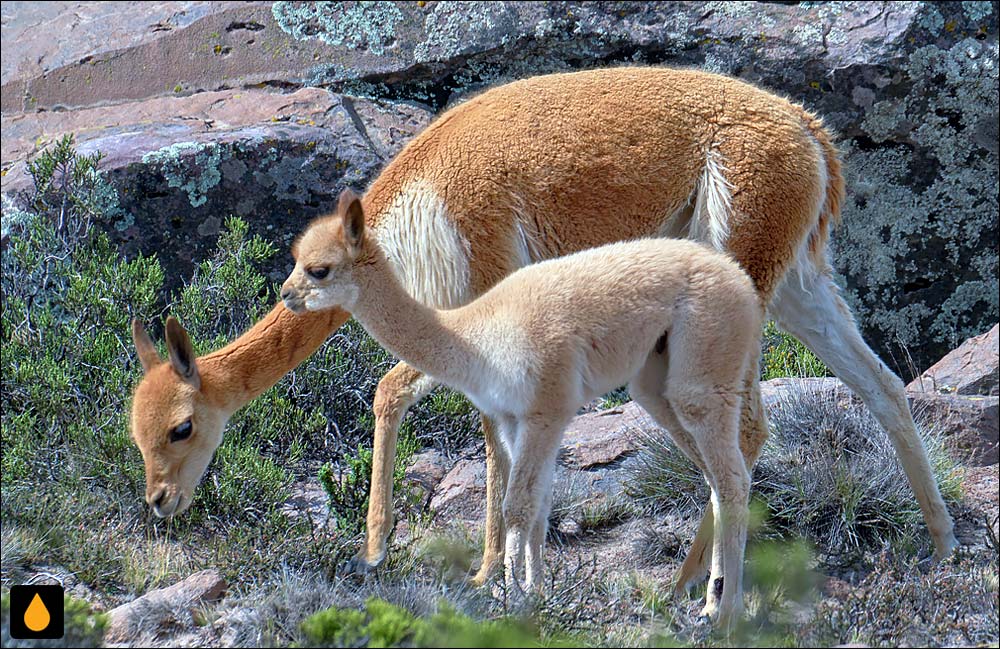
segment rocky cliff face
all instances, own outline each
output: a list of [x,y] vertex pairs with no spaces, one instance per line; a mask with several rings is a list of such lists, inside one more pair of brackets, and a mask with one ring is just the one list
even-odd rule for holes
[[157,251],[175,274],[184,274],[213,242],[223,217],[236,213],[266,224],[275,240],[286,243],[308,217],[326,209],[344,186],[364,187],[392,155],[438,111],[487,86],[540,73],[629,63],[693,66],[738,76],[807,105],[840,134],[849,194],[832,245],[835,264],[866,335],[885,359],[902,366],[901,342],[923,368],[966,337],[985,331],[998,318],[998,2],[684,3],[566,2],[233,3],[181,2],[117,4],[60,2],[3,4],[3,191],[8,194],[28,186],[23,161],[60,134],[73,131],[84,150],[101,149],[120,190],[121,204],[110,227],[127,250]]

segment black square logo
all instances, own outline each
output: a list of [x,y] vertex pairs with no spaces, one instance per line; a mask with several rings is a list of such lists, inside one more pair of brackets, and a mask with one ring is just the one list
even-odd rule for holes
[[62,586],[52,585],[16,586],[11,586],[10,597],[10,634],[13,639],[58,639],[64,636],[64,591]]

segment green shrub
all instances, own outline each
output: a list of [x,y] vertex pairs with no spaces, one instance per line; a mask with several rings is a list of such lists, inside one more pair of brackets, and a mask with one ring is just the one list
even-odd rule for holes
[[368,598],[364,610],[334,607],[314,614],[302,623],[302,629],[311,646],[391,647],[396,646],[427,647],[511,647],[572,646],[565,638],[546,638],[543,643],[537,632],[524,622],[508,618],[483,621],[472,619],[443,602],[436,613],[428,617],[416,617],[405,609],[377,598]]
[[779,330],[773,322],[768,321],[763,331],[761,366],[761,376],[762,380],[786,377],[824,377],[832,375],[830,371],[818,357],[794,337]]
[[[329,462],[321,466],[316,476],[328,499],[328,507],[338,528],[352,534],[361,532],[368,507],[373,464],[373,449],[362,446],[356,454],[343,457],[340,470]],[[398,435],[393,477],[393,492],[397,499],[406,497],[405,482],[405,470],[411,458],[420,449],[419,444],[411,432],[404,427]]]

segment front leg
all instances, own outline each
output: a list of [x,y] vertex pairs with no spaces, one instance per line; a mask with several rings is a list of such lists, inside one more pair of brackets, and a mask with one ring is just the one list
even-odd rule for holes
[[360,551],[347,565],[347,571],[361,573],[377,566],[385,558],[387,539],[393,527],[393,484],[398,432],[402,420],[409,408],[435,387],[434,381],[401,361],[380,381],[375,396],[373,408],[376,420],[375,427],[371,485],[365,540]]
[[484,546],[484,553],[481,565],[477,573],[471,580],[473,585],[481,586],[488,581],[496,569],[504,563],[506,536],[502,508],[503,500],[506,489],[510,463],[505,451],[500,442],[495,421],[482,414],[482,421],[486,451],[486,513]]

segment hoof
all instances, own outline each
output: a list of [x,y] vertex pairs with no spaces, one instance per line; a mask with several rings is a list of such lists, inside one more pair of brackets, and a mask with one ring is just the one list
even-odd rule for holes
[[483,586],[488,581],[489,577],[488,571],[479,570],[474,576],[469,578],[469,584],[474,587],[479,588]]
[[338,576],[350,576],[361,577],[373,571],[378,567],[379,563],[371,563],[364,557],[359,555],[352,558],[343,565]]
[[935,550],[931,561],[935,564],[939,563],[944,560],[953,555],[955,549],[959,546],[959,542],[952,532],[941,540],[935,539]]
[[680,575],[677,579],[673,588],[673,593],[676,598],[681,599],[692,599],[694,590],[695,588],[702,579],[692,578],[684,581]]
[[494,577],[497,572],[501,562],[497,560],[489,561],[484,559],[481,566],[474,576],[468,580],[471,585],[475,587],[481,587],[490,581]]

